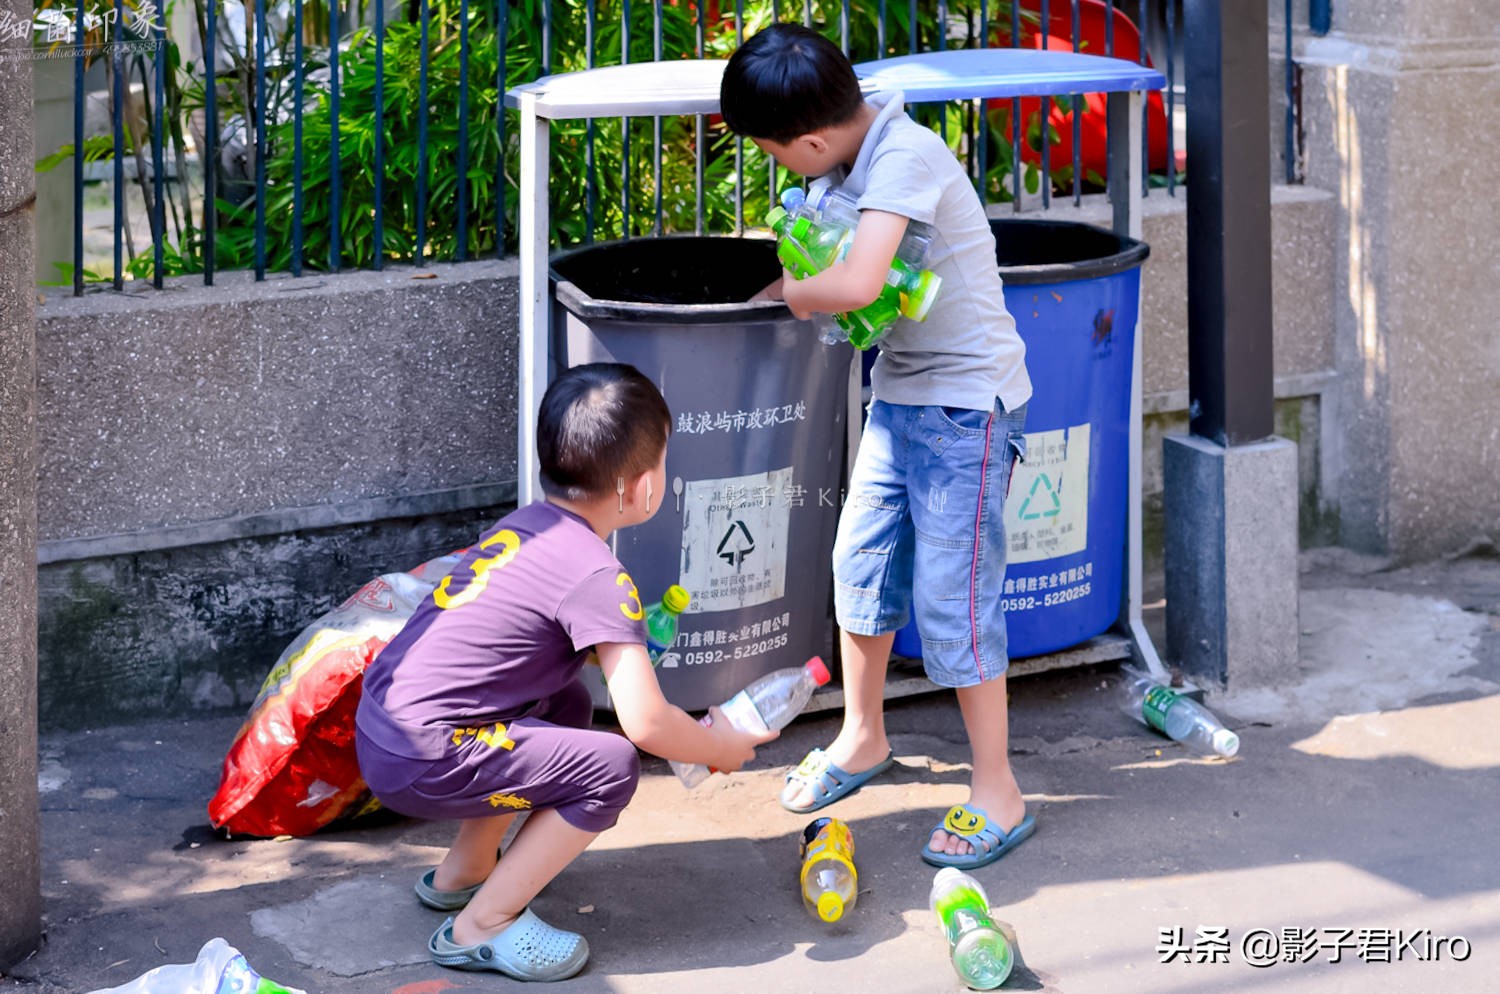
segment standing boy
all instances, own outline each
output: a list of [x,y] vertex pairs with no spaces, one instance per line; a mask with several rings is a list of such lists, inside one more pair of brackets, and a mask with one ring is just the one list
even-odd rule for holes
[[778,23],[747,40],[726,65],[721,92],[722,113],[728,126],[797,173],[839,186],[861,209],[859,225],[845,259],[801,282],[786,274],[761,295],[783,299],[796,316],[856,310],[877,298],[908,223],[922,221],[934,229],[927,265],[942,278],[942,290],[923,324],[902,319],[883,337],[872,373],[873,396],[834,550],[835,605],[841,638],[846,705],[841,731],[827,749],[814,749],[788,777],[780,802],[794,813],[811,812],[843,797],[892,764],[883,713],[884,681],[893,638],[913,611],[922,634],[924,668],[934,683],[955,688],[973,753],[970,800],[952,808],[925,841],[921,855],[928,863],[972,868],[990,863],[1025,839],[1035,830],[1008,761],[1006,629],[1001,597],[1006,551],[1003,511],[1014,458],[1024,455],[1024,411],[1031,392],[1022,343],[1003,301],[993,235],[971,182],[941,139],[906,116],[900,93],[864,98],[849,60],[831,42],[804,27]]

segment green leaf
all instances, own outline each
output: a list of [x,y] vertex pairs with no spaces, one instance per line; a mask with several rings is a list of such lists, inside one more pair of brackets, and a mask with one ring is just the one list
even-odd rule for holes
[[36,161],[36,171],[39,175],[47,173],[63,162],[72,159],[74,152],[74,145],[70,143],[63,146],[56,152]]

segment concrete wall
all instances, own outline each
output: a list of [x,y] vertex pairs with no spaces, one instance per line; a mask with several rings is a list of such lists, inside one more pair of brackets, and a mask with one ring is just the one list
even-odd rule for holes
[[[426,280],[410,269],[254,282],[241,274],[224,274],[213,289],[186,280],[166,290],[49,298],[39,318],[41,449],[41,718],[46,727],[74,726],[200,707],[244,707],[291,636],[375,574],[410,566],[465,543],[514,499],[516,275],[513,261],[432,267]],[[1276,364],[1282,423],[1307,436],[1304,490],[1316,521],[1318,416],[1332,377],[1329,231],[1336,207],[1329,196],[1305,189],[1278,189],[1275,199],[1277,253]],[[1160,506],[1161,446],[1153,439],[1186,419],[1185,197],[1156,192],[1147,202],[1145,235],[1154,250],[1145,272],[1148,501]],[[1080,214],[1103,221],[1108,205],[1092,197]]]
[[160,531],[274,512],[395,498],[515,479],[515,263],[490,261],[415,271],[407,269],[255,282],[245,273],[219,274],[213,287],[185,278],[164,291],[93,292],[79,298],[54,293],[39,311],[37,328],[41,433],[40,531],[45,560],[57,557],[57,542],[93,539],[93,552],[128,549]]
[[446,513],[419,514],[330,527],[287,526],[288,531],[45,564],[39,570],[41,679],[36,699],[40,723],[47,728],[91,727],[210,708],[245,708],[254,698],[274,662],[298,630],[340,603],[371,577],[410,567],[467,544],[508,508],[502,503]]
[[1465,0],[1385,0],[1379,3],[1334,5],[1334,30],[1326,39],[1299,37],[1293,48],[1303,66],[1307,182],[1337,194],[1334,238],[1335,356],[1340,376],[1333,421],[1339,429],[1326,439],[1331,454],[1330,497],[1339,511],[1341,544],[1409,560],[1450,552],[1482,537],[1500,535],[1500,342],[1493,316],[1500,311],[1500,199],[1494,195],[1495,173],[1486,166],[1500,151],[1500,24],[1491,5]]
[[[24,43],[0,38],[0,881],[0,974],[36,949],[41,925],[36,694],[37,683],[36,610],[36,442],[34,315],[34,200],[31,66]],[[26,0],[0,0],[0,11],[25,23],[32,9]]]
[[186,279],[163,291],[98,292],[47,299],[38,320],[40,451],[41,718],[47,727],[77,726],[201,707],[246,705],[290,636],[376,574],[408,568],[469,541],[515,499],[515,264],[493,261],[436,268],[273,280],[256,285],[246,274],[222,274],[211,289]]

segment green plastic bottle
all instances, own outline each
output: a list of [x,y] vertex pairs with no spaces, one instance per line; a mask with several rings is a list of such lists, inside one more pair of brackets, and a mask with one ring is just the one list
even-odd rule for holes
[[690,603],[690,595],[683,587],[673,584],[667,589],[660,602],[650,607],[646,613],[647,649],[653,666],[658,664],[663,656],[677,641],[680,614]]
[[[797,279],[805,279],[829,268],[847,253],[858,223],[858,210],[848,198],[831,189],[818,190],[811,202],[798,187],[790,187],[782,193],[781,204],[770,211],[767,221],[777,237],[777,254],[784,267]],[[838,333],[826,332],[820,337],[831,344],[846,340],[862,351],[872,346],[903,316],[919,321],[925,319],[940,288],[941,277],[921,268],[931,239],[930,229],[916,222],[911,222],[888,272],[885,286],[877,300],[855,311],[832,315]]]
[[1010,944],[990,916],[987,895],[978,881],[954,867],[943,867],[935,876],[930,896],[930,905],[941,920],[948,939],[952,963],[960,978],[973,989],[988,990],[1000,987],[1013,969],[1014,957]]

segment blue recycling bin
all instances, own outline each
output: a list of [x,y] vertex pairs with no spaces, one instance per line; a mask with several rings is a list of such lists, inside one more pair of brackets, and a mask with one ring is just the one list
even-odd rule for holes
[[[1150,249],[1142,242],[1079,222],[1010,218],[992,221],[1005,300],[1027,348],[1026,359],[1034,390],[1026,419],[1027,458],[1016,466],[1005,508],[1008,564],[1004,590],[1010,656],[1016,659],[1065,649],[1107,631],[1120,615],[1126,558],[1130,400],[1134,342],[1140,297],[1140,268]],[[915,620],[897,634],[894,653],[914,659],[923,653]]]

